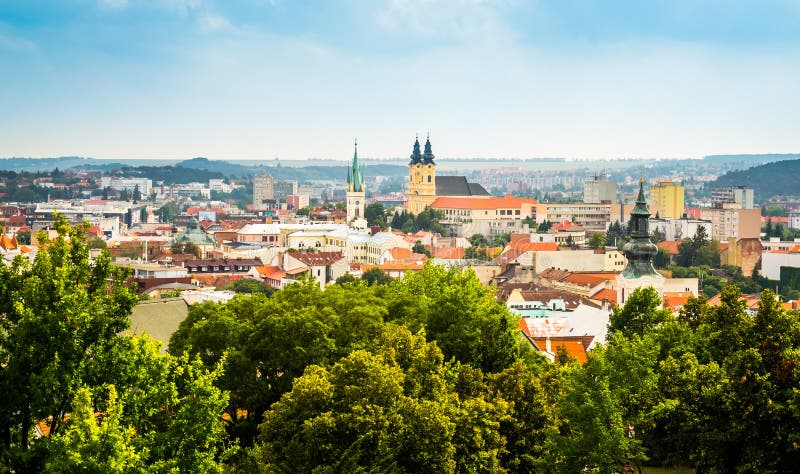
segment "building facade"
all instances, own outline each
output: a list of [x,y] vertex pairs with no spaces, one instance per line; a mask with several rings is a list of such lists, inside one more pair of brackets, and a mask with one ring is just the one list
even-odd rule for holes
[[583,190],[583,203],[601,203],[604,201],[614,202],[617,200],[618,186],[616,182],[610,181],[604,176],[596,175],[584,181]]
[[658,217],[668,219],[677,219],[683,216],[685,203],[685,187],[670,181],[666,181],[657,183],[651,187],[651,200]]
[[275,182],[272,176],[268,174],[263,174],[254,178],[253,193],[253,202],[254,210],[265,210],[269,208],[267,201],[275,200],[274,187]]

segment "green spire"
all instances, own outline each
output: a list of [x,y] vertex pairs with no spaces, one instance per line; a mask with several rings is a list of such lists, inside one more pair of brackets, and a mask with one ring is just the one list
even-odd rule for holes
[[428,135],[424,150],[423,158],[423,162],[426,164],[433,164],[434,160],[434,156],[432,152],[432,149],[429,137],[429,133]]
[[354,155],[352,164],[348,171],[348,189],[355,192],[363,192],[363,167],[359,166],[357,151],[357,140],[354,146]]
[[639,183],[640,187],[635,206],[631,214],[634,215],[639,215],[647,217],[651,215],[647,205],[643,189],[644,180],[640,179]]
[[423,157],[422,159],[422,154],[420,150],[420,146],[419,141],[417,135],[414,145],[412,154],[410,157],[411,161],[410,164],[417,164],[422,163]]

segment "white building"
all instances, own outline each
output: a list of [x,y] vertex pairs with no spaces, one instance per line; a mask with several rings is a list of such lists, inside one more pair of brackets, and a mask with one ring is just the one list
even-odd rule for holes
[[583,203],[601,203],[604,201],[616,202],[618,191],[618,183],[608,180],[606,176],[600,176],[596,175],[584,181],[583,186]]
[[663,235],[665,241],[674,241],[681,240],[685,238],[692,238],[697,232],[700,227],[704,228],[707,236],[711,237],[712,233],[712,221],[706,220],[688,218],[672,219],[663,219],[649,218],[650,231],[657,231]]
[[152,180],[145,178],[123,178],[105,177],[105,176],[100,179],[101,188],[110,188],[119,191],[127,191],[132,194],[138,187],[139,192],[144,196],[150,195],[152,188]]

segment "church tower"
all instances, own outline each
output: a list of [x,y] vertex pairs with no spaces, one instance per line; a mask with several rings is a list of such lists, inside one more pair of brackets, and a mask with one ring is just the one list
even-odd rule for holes
[[424,153],[420,151],[420,146],[418,138],[415,141],[409,165],[409,189],[408,210],[413,214],[417,215],[436,200],[436,166],[429,137],[429,135],[425,144]]
[[653,258],[658,252],[657,246],[650,241],[649,222],[650,212],[647,206],[643,189],[644,180],[639,180],[640,188],[636,203],[631,215],[632,225],[631,240],[624,245],[623,250],[628,264],[617,278],[618,292],[618,303],[623,305],[635,288],[651,286],[655,288],[659,294],[663,294],[664,282],[664,277],[655,270],[652,262]]
[[367,226],[364,220],[365,200],[365,194],[363,174],[363,168],[358,164],[357,145],[357,141],[354,146],[354,154],[352,163],[348,169],[346,199],[347,219],[347,223],[361,227]]

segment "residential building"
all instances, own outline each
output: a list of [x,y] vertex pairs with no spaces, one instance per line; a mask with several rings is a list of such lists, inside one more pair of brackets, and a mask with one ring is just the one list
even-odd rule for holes
[[671,241],[681,240],[685,238],[690,238],[694,236],[700,227],[704,228],[707,236],[712,236],[712,222],[708,220],[695,219],[687,217],[683,217],[678,219],[660,218],[651,218],[649,220],[649,226],[651,231],[657,231],[663,236],[664,240]]
[[319,285],[324,290],[326,286],[347,273],[348,267],[347,261],[341,252],[288,252],[284,254],[283,263],[283,269],[286,273],[283,284],[290,284],[302,274],[314,278]]
[[149,196],[152,190],[152,180],[145,178],[117,178],[104,176],[100,178],[100,185],[103,189],[108,188],[120,191],[126,191],[132,194],[138,189],[142,196]]
[[428,207],[442,212],[445,218],[440,222],[458,237],[468,237],[474,234],[482,234],[486,236],[492,236],[510,232],[522,232],[529,230],[522,220],[533,218],[533,208],[537,201],[527,198],[519,198],[509,195],[505,197],[488,197],[476,199],[471,197],[437,197]]
[[677,219],[683,217],[685,202],[685,187],[670,181],[663,181],[655,184],[651,188],[651,201],[658,217],[668,219]]
[[540,223],[546,220],[552,222],[562,222],[567,220],[583,227],[588,232],[604,232],[610,223],[611,203],[548,203],[544,204],[540,203],[535,206],[536,211],[535,218],[536,222]]
[[275,195],[274,188],[275,180],[268,174],[263,174],[254,178],[253,187],[253,210],[263,210],[270,209],[266,201],[275,200]]
[[761,231],[761,217],[759,208],[744,209],[740,208],[738,203],[721,203],[720,207],[700,208],[700,218],[711,222],[711,229],[710,238],[720,241],[726,241],[731,238],[743,239],[748,238],[759,238]]
[[617,182],[609,181],[606,175],[595,175],[588,179],[584,180],[583,187],[583,203],[601,203],[605,201],[612,202],[617,202],[618,186]]
[[298,194],[298,182],[294,180],[286,181],[279,181],[275,180],[273,187],[273,197],[278,203],[285,202],[288,196]]
[[754,209],[754,189],[743,186],[725,186],[727,187],[712,189],[711,196],[712,208],[722,204],[738,204],[741,209]]

